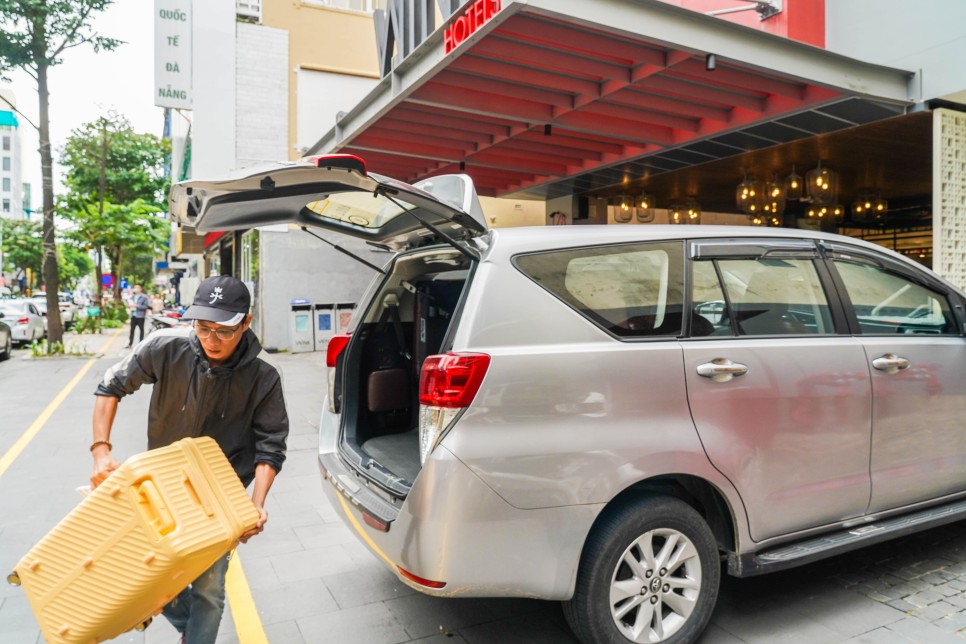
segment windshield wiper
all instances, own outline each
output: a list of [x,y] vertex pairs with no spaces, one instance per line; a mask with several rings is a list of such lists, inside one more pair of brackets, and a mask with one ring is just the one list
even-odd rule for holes
[[359,262],[383,275],[386,275],[386,271],[349,251],[328,240],[312,231],[308,230],[306,226],[301,226],[302,230],[335,249],[337,251]]

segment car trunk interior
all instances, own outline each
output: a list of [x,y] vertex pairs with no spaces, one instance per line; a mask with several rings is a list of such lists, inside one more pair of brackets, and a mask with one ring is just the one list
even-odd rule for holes
[[427,356],[444,352],[447,334],[457,314],[464,287],[468,282],[471,261],[455,251],[441,250],[398,258],[381,286],[376,290],[363,319],[354,332],[349,351],[352,357],[348,362],[359,367],[347,371],[342,381],[343,449],[351,451],[350,460],[362,465],[370,476],[378,478],[382,472],[398,492],[400,488],[408,490],[420,469],[418,429],[419,400],[418,395],[420,369]]

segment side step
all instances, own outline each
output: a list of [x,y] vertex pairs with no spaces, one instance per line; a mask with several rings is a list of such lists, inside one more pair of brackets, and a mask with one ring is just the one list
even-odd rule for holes
[[728,555],[728,573],[737,577],[747,577],[795,567],[847,552],[870,545],[946,524],[966,519],[966,500],[960,500],[952,503],[872,522],[756,553],[741,555]]

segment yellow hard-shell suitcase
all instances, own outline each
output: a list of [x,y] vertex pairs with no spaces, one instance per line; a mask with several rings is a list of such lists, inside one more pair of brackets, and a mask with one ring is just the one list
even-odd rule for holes
[[8,580],[21,584],[48,643],[102,642],[136,627],[143,628],[177,594],[233,547],[239,536],[256,525],[260,515],[219,446],[212,438],[185,438],[169,446],[134,455],[107,478],[20,560]]

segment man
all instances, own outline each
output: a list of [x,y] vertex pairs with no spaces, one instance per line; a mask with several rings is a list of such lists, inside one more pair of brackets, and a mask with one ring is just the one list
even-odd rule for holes
[[[147,383],[154,383],[148,419],[148,449],[160,448],[184,437],[209,436],[217,440],[245,487],[254,481],[252,497],[261,517],[257,526],[239,539],[243,543],[263,530],[269,514],[263,509],[267,494],[285,458],[288,419],[279,375],[276,369],[258,357],[261,347],[250,327],[250,292],[241,281],[226,275],[204,280],[183,318],[195,321],[193,327],[158,331],[106,372],[96,392],[91,450],[94,460],[92,488],[101,483],[118,465],[111,454],[110,433],[120,399]],[[224,607],[225,580],[228,562],[227,554],[197,579],[162,611],[189,644],[214,643]]]
[[144,328],[146,312],[150,306],[150,302],[146,294],[144,294],[141,285],[134,285],[133,292],[130,325],[130,334],[128,348],[132,347],[134,341],[135,329],[140,329],[139,343],[144,340]]

